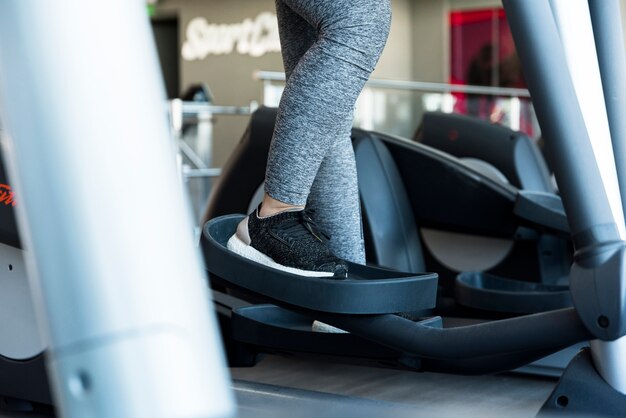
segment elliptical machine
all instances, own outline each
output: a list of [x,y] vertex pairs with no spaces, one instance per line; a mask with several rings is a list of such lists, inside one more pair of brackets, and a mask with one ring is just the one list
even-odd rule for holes
[[[623,354],[625,328],[624,321],[624,242],[619,232],[625,223],[611,210],[608,198],[615,195],[611,190],[607,192],[596,165],[583,163],[594,154],[585,138],[585,129],[570,77],[550,77],[550,71],[567,67],[552,12],[546,2],[530,0],[505,1],[510,16],[514,16],[513,28],[524,62],[528,62],[527,75],[537,100],[543,104],[539,112],[544,131],[556,140],[555,150],[566,151],[565,137],[577,142],[571,152],[574,162],[563,161],[556,167],[577,250],[577,257],[571,277],[576,310],[568,309],[455,329],[440,328],[437,318],[416,322],[386,314],[397,309],[433,306],[433,275],[425,274],[414,276],[390,272],[354,269],[352,278],[360,288],[388,287],[396,293],[404,286],[418,298],[404,297],[394,306],[380,301],[368,307],[348,306],[332,314],[315,300],[299,306],[298,286],[293,287],[294,277],[281,278],[283,286],[294,291],[293,295],[280,294],[276,281],[267,291],[271,299],[310,318],[319,318],[384,345],[402,355],[403,364],[416,365],[420,362],[427,367],[450,370],[456,368],[480,365],[480,359],[488,360],[487,366],[499,362],[500,366],[519,361],[520,351],[529,359],[570,342],[593,338],[593,361],[586,351],[573,362],[546,407],[569,414],[577,412],[590,416],[600,407],[603,413],[623,414],[624,408]],[[209,266],[234,286],[257,288],[245,275],[260,274],[255,279],[272,278],[273,272],[242,264],[241,260],[213,259],[215,266]],[[220,254],[220,229],[213,231],[208,224],[207,239],[216,238],[215,254]],[[623,167],[620,143],[616,138],[615,153],[617,167]],[[236,219],[219,221],[227,237]],[[601,18],[593,17],[597,30],[613,27]],[[318,290],[324,286],[322,280],[308,283]],[[572,382],[580,387],[568,387],[570,375],[579,375]],[[326,288],[328,296],[347,293]],[[618,17],[614,10],[603,18]],[[536,36],[544,31],[548,34],[540,39]],[[599,300],[590,298],[590,294],[598,295]],[[367,294],[371,295],[371,289],[361,289]],[[577,170],[583,171],[583,175],[575,176]],[[604,90],[614,92],[608,84]],[[352,286],[347,281],[339,286]],[[470,361],[454,361],[460,357]],[[578,396],[585,389],[585,398]],[[603,50],[600,60],[605,64]],[[513,332],[518,332],[522,336],[516,338]]]
[[[569,299],[564,282],[571,259],[566,237],[568,226],[559,198],[553,193],[525,190],[519,195],[516,188],[482,173],[463,161],[427,146],[382,134],[355,129],[352,134],[359,179],[367,259],[368,263],[408,272],[437,271],[443,288],[442,295],[451,297],[457,282],[465,289],[473,287],[476,292],[486,291],[480,302],[474,297],[460,297],[465,306],[492,311],[514,313],[528,313],[569,306]],[[262,181],[276,114],[275,109],[263,108],[253,114],[246,132],[224,167],[222,176],[215,186],[204,215],[204,221],[229,213],[246,213],[257,205],[256,198]],[[475,275],[471,283],[456,279],[460,271],[446,262],[446,252],[436,247],[450,247],[454,238],[442,244],[440,237],[445,232],[464,233],[464,237],[494,241],[472,252],[475,260],[460,251],[456,257],[485,273],[477,280]],[[518,161],[520,165],[542,167],[539,153],[529,153]],[[525,178],[537,177],[543,174],[514,167]],[[520,283],[499,281],[488,274],[517,279]],[[517,292],[518,301],[512,305],[509,296],[512,290]],[[487,282],[498,282],[499,288],[488,289]],[[434,239],[426,234],[431,231],[439,233]],[[542,305],[540,298],[553,301]],[[523,294],[520,287],[528,286]]]
[[4,403],[10,407],[11,399],[27,400],[37,404],[51,404],[50,388],[45,377],[44,344],[39,336],[32,299],[26,272],[22,245],[17,228],[13,207],[19,203],[7,178],[2,159],[0,157],[0,317],[4,319],[0,323],[0,406]]
[[[263,267],[227,252],[225,242],[242,216],[232,215],[214,219],[207,223],[203,232],[205,257],[213,277],[233,288],[247,291],[309,319],[318,319],[348,331],[355,337],[372,341],[396,352],[396,364],[427,370],[450,372],[476,373],[510,369],[573,343],[591,339],[591,349],[582,351],[570,364],[540,413],[593,416],[621,416],[626,408],[626,294],[623,290],[626,286],[626,235],[622,202],[626,196],[626,155],[623,151],[626,138],[623,119],[626,88],[620,81],[626,67],[619,15],[619,3],[607,1],[573,2],[547,2],[540,0],[504,0],[505,5],[541,126],[553,155],[558,155],[555,171],[568,218],[569,233],[576,249],[573,267],[569,275],[571,293],[575,307],[457,327],[443,327],[440,318],[418,318],[414,322],[394,313],[432,308],[435,304],[434,276],[426,273],[409,276],[395,272],[384,272],[351,265],[352,273],[346,281],[333,282],[290,275]],[[517,191],[509,210],[487,213],[498,221],[497,213],[521,215],[528,221],[544,215],[556,221],[559,212],[556,200]],[[598,98],[599,78],[594,92],[584,91],[578,67],[593,66],[596,61],[595,49],[574,44],[571,34],[581,34],[593,40],[592,21],[607,107],[588,104]],[[613,143],[612,157],[598,163],[599,156],[591,141],[600,139],[586,115],[599,121],[608,119]],[[267,306],[236,311],[250,321],[274,325],[274,329],[289,328],[289,320],[281,320],[278,312]],[[424,212],[433,211],[429,199],[410,202]],[[481,179],[475,182],[475,191],[489,182]],[[254,319],[250,310],[267,311]],[[441,215],[431,212],[432,220]],[[398,296],[397,305],[389,302]]]

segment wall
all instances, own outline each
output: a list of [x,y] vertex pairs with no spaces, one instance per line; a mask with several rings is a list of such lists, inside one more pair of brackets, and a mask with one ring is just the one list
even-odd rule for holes
[[412,29],[413,23],[411,20],[412,6],[413,0],[392,0],[392,23],[387,43],[379,62],[372,76],[373,78],[392,79],[409,80],[413,79],[413,70],[410,49],[413,42]]
[[412,71],[414,80],[432,82],[444,82],[448,72],[448,38],[446,20],[448,6],[447,1],[413,0],[411,9],[412,35],[413,39],[411,51],[412,59]]

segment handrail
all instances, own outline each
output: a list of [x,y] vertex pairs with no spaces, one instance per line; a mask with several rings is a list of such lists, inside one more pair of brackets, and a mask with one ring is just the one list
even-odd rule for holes
[[182,113],[186,116],[195,116],[204,113],[216,115],[250,115],[258,106],[257,102],[253,102],[247,106],[220,106],[207,103],[182,101]]
[[[457,93],[476,94],[493,96],[516,97],[530,98],[530,94],[527,89],[495,87],[466,85],[458,85],[442,83],[378,79],[370,79],[365,85],[369,87],[402,90],[407,90],[442,93]],[[260,81],[285,81],[285,74],[281,72],[265,71],[256,70],[253,74],[253,78]]]

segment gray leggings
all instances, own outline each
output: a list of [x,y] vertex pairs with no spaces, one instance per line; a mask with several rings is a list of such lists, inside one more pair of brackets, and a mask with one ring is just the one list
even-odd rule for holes
[[283,59],[287,80],[280,104],[266,171],[265,191],[272,198],[293,205],[305,205],[315,211],[315,219],[322,229],[331,235],[330,245],[333,252],[341,258],[360,263],[365,261],[355,160],[350,137],[355,102],[378,60],[387,39],[391,18],[390,0],[276,0],[276,6]]

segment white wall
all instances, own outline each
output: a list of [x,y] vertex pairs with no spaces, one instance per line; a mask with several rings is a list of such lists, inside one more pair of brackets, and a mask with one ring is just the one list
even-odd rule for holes
[[412,50],[413,80],[433,82],[444,82],[447,77],[449,41],[447,30],[447,12],[448,8],[446,0],[437,1],[427,0],[412,0],[411,20],[412,24],[411,29],[413,36]]
[[413,76],[413,69],[411,55],[411,46],[414,41],[411,30],[413,23],[411,18],[412,4],[413,0],[392,0],[392,24],[387,44],[379,62],[372,76],[376,78],[410,80]]

